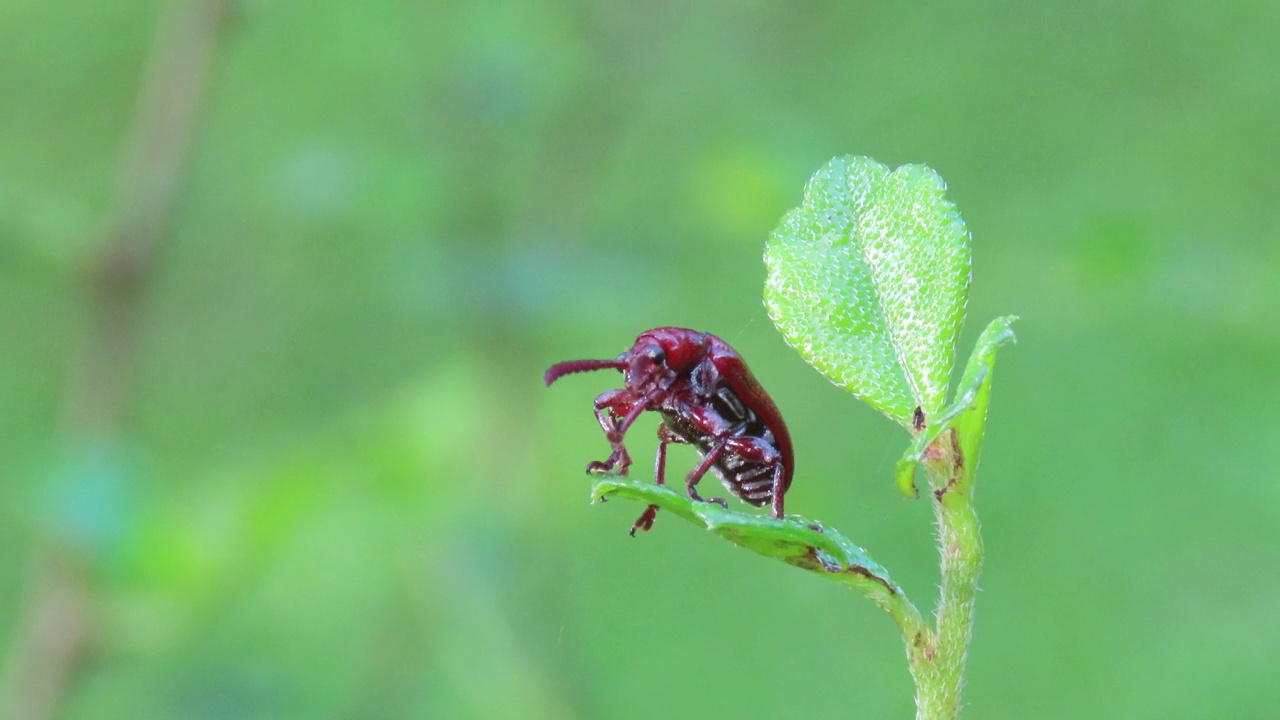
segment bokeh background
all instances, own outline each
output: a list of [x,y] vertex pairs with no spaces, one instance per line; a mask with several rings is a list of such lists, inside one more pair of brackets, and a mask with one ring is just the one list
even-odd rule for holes
[[[906,435],[809,369],[782,341],[761,308],[763,241],[814,170],[837,153],[933,165],[945,178],[974,236],[974,282],[961,358],[990,317],[1017,312],[1020,344],[1001,352],[978,488],[988,551],[965,696],[972,718],[1275,718],[1280,701],[1280,280],[1276,168],[1280,121],[1280,4],[1259,2],[1011,3],[526,2],[144,1],[61,4],[2,0],[0,15],[0,641],[5,663],[0,705],[9,718],[334,718],[911,717],[912,689],[894,624],[850,590],[744,552],[668,516],[647,536],[628,538],[634,504],[589,505],[584,465],[607,450],[589,406],[613,375],[579,376],[544,390],[540,371],[559,359],[613,356],[652,325],[686,325],[718,333],[742,351],[789,419],[799,465],[788,508],[839,527],[886,565],[923,608],[931,605],[937,577],[928,504],[902,500],[890,479]],[[655,448],[649,418],[632,440],[639,471]],[[688,449],[674,449],[673,468],[694,462]]]

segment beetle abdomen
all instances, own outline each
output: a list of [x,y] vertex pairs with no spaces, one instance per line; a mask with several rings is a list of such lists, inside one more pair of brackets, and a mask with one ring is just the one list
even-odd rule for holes
[[[740,437],[755,437],[771,448],[776,446],[774,435],[752,410],[740,402],[732,392],[723,390],[709,398],[709,403],[725,421],[731,424],[728,432],[719,437],[703,434],[686,420],[674,414],[664,413],[665,422],[675,434],[696,447],[702,457],[727,438]],[[726,488],[735,496],[753,505],[761,506],[770,503],[773,498],[773,475],[779,461],[759,462],[748,459],[726,447],[711,466]]]
[[[740,455],[726,452],[721,455],[713,466],[726,488],[736,496],[751,504],[760,506],[770,503],[773,497],[773,477],[776,464],[767,464],[748,461]],[[767,435],[762,438],[768,442],[772,442],[772,438]]]

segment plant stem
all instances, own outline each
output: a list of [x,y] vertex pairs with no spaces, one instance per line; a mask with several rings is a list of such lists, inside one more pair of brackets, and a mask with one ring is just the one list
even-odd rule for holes
[[[168,231],[166,226],[188,165],[189,155],[229,5],[228,0],[186,0],[165,5],[120,166],[112,214],[86,277],[87,338],[67,391],[61,441],[73,451],[87,441],[115,445],[127,431],[127,417],[136,378],[147,283]],[[84,546],[55,526],[37,531],[32,550],[29,586],[7,649],[0,685],[0,718],[7,720],[45,720],[66,714],[65,701],[81,679],[95,631],[94,616],[98,598],[92,580],[93,558]]]
[[955,429],[939,436],[926,455],[925,467],[932,491],[938,534],[941,574],[941,590],[935,614],[935,628],[926,641],[914,647],[908,642],[908,655],[917,688],[917,720],[952,720],[959,715],[964,666],[972,628],[977,581],[982,559],[982,546],[977,515],[972,503],[973,469],[962,455]]

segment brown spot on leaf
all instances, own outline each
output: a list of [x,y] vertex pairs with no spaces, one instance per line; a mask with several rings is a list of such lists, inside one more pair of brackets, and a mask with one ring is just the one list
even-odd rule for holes
[[821,560],[815,548],[810,547],[804,554],[785,558],[788,563],[801,568],[812,571],[828,571],[825,565]]
[[876,581],[884,585],[890,594],[896,595],[896,590],[887,580],[873,573],[868,569],[860,565],[855,564],[851,564],[847,571],[853,574]]

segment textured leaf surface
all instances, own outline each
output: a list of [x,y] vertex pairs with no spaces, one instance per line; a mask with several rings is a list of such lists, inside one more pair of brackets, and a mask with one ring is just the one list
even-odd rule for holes
[[971,266],[968,232],[954,205],[945,198],[946,183],[932,170],[922,165],[906,165],[894,170],[867,157],[849,156],[833,159],[812,177],[806,187],[802,206],[789,212],[771,236],[764,255],[768,273],[764,301],[774,323],[801,355],[823,374],[908,428],[917,406],[933,417],[942,410],[954,360],[956,339],[963,320]]
[[656,528],[660,529],[664,518],[679,517],[699,525],[727,540],[754,552],[812,571],[850,586],[868,596],[897,617],[910,618],[915,610],[891,581],[886,570],[867,556],[864,550],[833,529],[824,527],[811,520],[792,515],[782,519],[726,509],[715,503],[695,502],[684,494],[648,481],[607,474],[593,483],[592,500],[621,497],[659,506],[668,512],[659,514]]
[[984,430],[986,413],[997,350],[1001,345],[1017,341],[1011,326],[1017,316],[1005,316],[992,321],[979,338],[967,363],[953,402],[933,420],[925,430],[915,437],[911,445],[897,465],[897,482],[902,491],[912,497],[916,494],[914,483],[915,470],[922,461],[926,448],[944,432],[954,427],[959,433],[962,456],[972,467],[976,468]]

